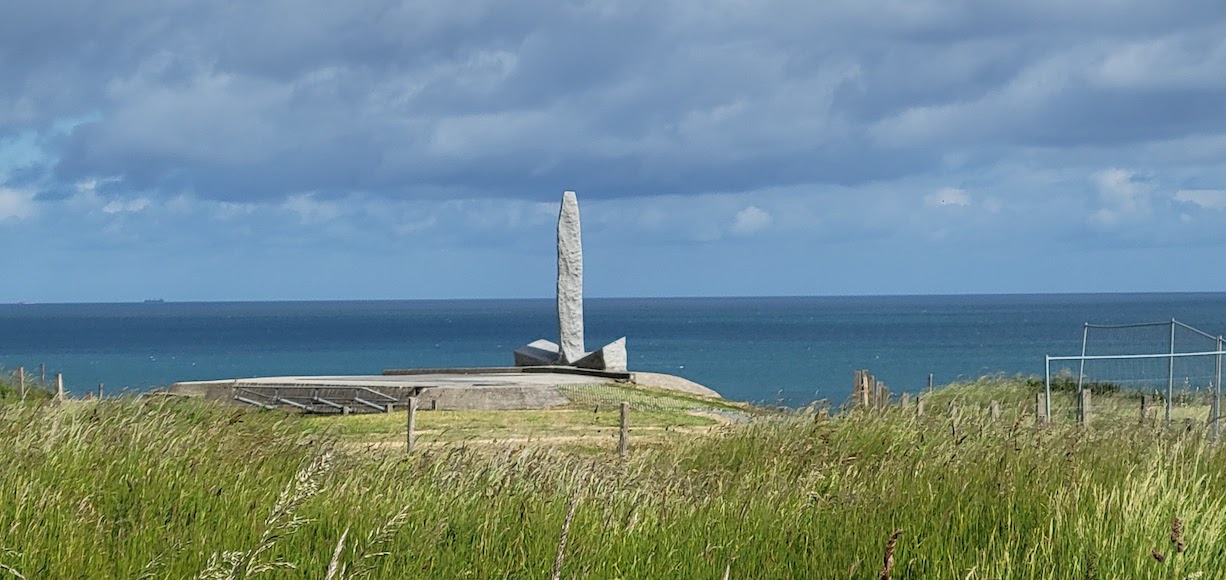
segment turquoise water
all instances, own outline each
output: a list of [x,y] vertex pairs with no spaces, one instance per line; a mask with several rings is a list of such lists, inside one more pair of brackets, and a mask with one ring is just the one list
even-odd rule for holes
[[[865,367],[896,390],[922,388],[930,371],[938,383],[996,373],[1042,375],[1045,354],[1078,354],[1084,322],[1117,323],[1178,319],[1215,334],[1226,332],[1226,294],[1002,295],[838,297],[586,299],[586,340],[589,349],[626,335],[631,369],[678,374],[717,389],[731,399],[801,403],[816,398],[844,399],[850,390],[853,370]],[[36,369],[44,362],[51,373],[63,372],[68,390],[79,393],[105,382],[110,394],[125,388],[141,390],[178,381],[288,374],[375,374],[385,368],[510,365],[514,348],[538,338],[557,339],[553,300],[520,300],[0,305],[0,365]]]

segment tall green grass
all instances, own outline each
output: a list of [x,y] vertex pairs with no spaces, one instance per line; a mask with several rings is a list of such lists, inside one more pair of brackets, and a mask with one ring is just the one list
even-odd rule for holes
[[[569,507],[575,505],[560,569],[562,577],[621,578],[736,578],[878,578],[888,538],[899,529],[892,578],[1219,578],[1226,558],[1226,452],[1197,430],[1174,429],[1120,420],[1085,429],[1061,423],[1038,429],[1026,415],[1023,396],[1004,420],[994,422],[968,402],[954,419],[937,412],[918,419],[910,409],[840,414],[830,418],[798,414],[761,417],[671,446],[634,452],[628,460],[568,454],[548,447],[443,446],[417,455],[349,449],[297,417],[194,402],[148,399],[0,405],[0,564],[31,578],[327,577],[550,578]],[[1181,518],[1182,553],[1169,541],[1174,517]]]
[[26,374],[24,393],[21,388],[21,383],[16,370],[5,369],[0,365],[0,403],[18,400],[48,400],[54,397],[53,387],[41,381],[39,376]]

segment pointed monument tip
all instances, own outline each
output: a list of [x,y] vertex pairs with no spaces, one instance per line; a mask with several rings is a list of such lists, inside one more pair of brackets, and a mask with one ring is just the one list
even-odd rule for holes
[[567,198],[572,198],[576,197],[576,192],[574,191],[568,190],[563,192],[564,199]]

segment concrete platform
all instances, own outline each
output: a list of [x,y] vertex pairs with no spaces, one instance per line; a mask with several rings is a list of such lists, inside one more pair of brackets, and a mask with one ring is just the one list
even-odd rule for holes
[[[416,397],[420,408],[446,410],[505,410],[549,408],[570,403],[557,387],[571,385],[598,385],[613,382],[634,383],[635,374],[578,373],[567,370],[536,369],[530,372],[511,368],[469,369],[424,369],[417,371],[391,371],[383,375],[336,376],[290,376],[176,383],[167,389],[168,394],[242,403],[267,408],[288,408],[313,413],[344,413],[381,412],[404,408],[410,397]],[[678,377],[644,372],[645,386],[719,398],[719,393]]]

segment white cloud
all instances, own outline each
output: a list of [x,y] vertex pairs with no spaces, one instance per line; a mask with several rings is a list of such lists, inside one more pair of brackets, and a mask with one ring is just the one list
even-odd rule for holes
[[129,213],[137,213],[147,208],[151,204],[151,200],[147,198],[141,197],[128,200],[118,199],[109,201],[102,209],[103,212],[108,214]]
[[1103,199],[1119,203],[1133,204],[1137,202],[1139,195],[1138,185],[1134,180],[1133,172],[1118,168],[1110,168],[1096,173],[1093,178],[1099,189],[1100,195]]
[[97,179],[88,179],[86,180],[81,180],[74,184],[76,191],[83,194],[92,193],[96,191],[99,180]]
[[930,147],[935,143],[962,144],[983,144],[998,141],[1011,141],[1026,133],[1022,128],[1028,123],[1040,123],[1043,111],[1059,98],[1084,64],[1078,48],[1050,56],[1036,58],[1009,78],[985,90],[981,89],[966,97],[933,103],[925,102],[910,103],[892,114],[876,120],[867,127],[868,134],[878,143],[893,148]]
[[1129,43],[1114,49],[1090,74],[1091,79],[1107,87],[1129,89],[1155,89],[1168,90],[1184,88],[1200,89],[1221,87],[1226,79],[1219,73],[1226,65],[1226,41],[1212,33],[1205,39],[1181,30],[1181,34]]
[[32,217],[37,211],[33,192],[6,188],[0,188],[0,221],[9,219],[22,220]]
[[755,206],[751,205],[743,209],[736,214],[731,230],[734,234],[742,236],[748,236],[758,232],[770,225],[772,221],[771,215],[767,212]]
[[339,204],[333,202],[316,200],[313,194],[308,193],[289,196],[280,206],[293,213],[297,214],[302,224],[316,224],[333,220],[341,215],[342,209]]
[[1198,190],[1179,190],[1172,196],[1175,201],[1192,204],[1205,209],[1220,210],[1226,210],[1226,190],[1217,190],[1202,189]]
[[924,204],[931,207],[942,207],[951,206],[966,207],[971,205],[971,197],[964,189],[945,187],[924,196]]
[[252,214],[258,209],[258,205],[253,203],[226,202],[215,202],[213,205],[213,214],[216,218],[224,220]]
[[1111,168],[1097,172],[1092,176],[1097,188],[1100,207],[1091,214],[1089,221],[1095,225],[1108,227],[1149,217],[1151,213],[1149,185],[1138,178],[1134,172],[1119,168]]
[[416,234],[426,231],[436,226],[438,221],[436,216],[429,216],[416,221],[408,221],[399,223],[394,226],[394,230],[396,234],[404,236]]

